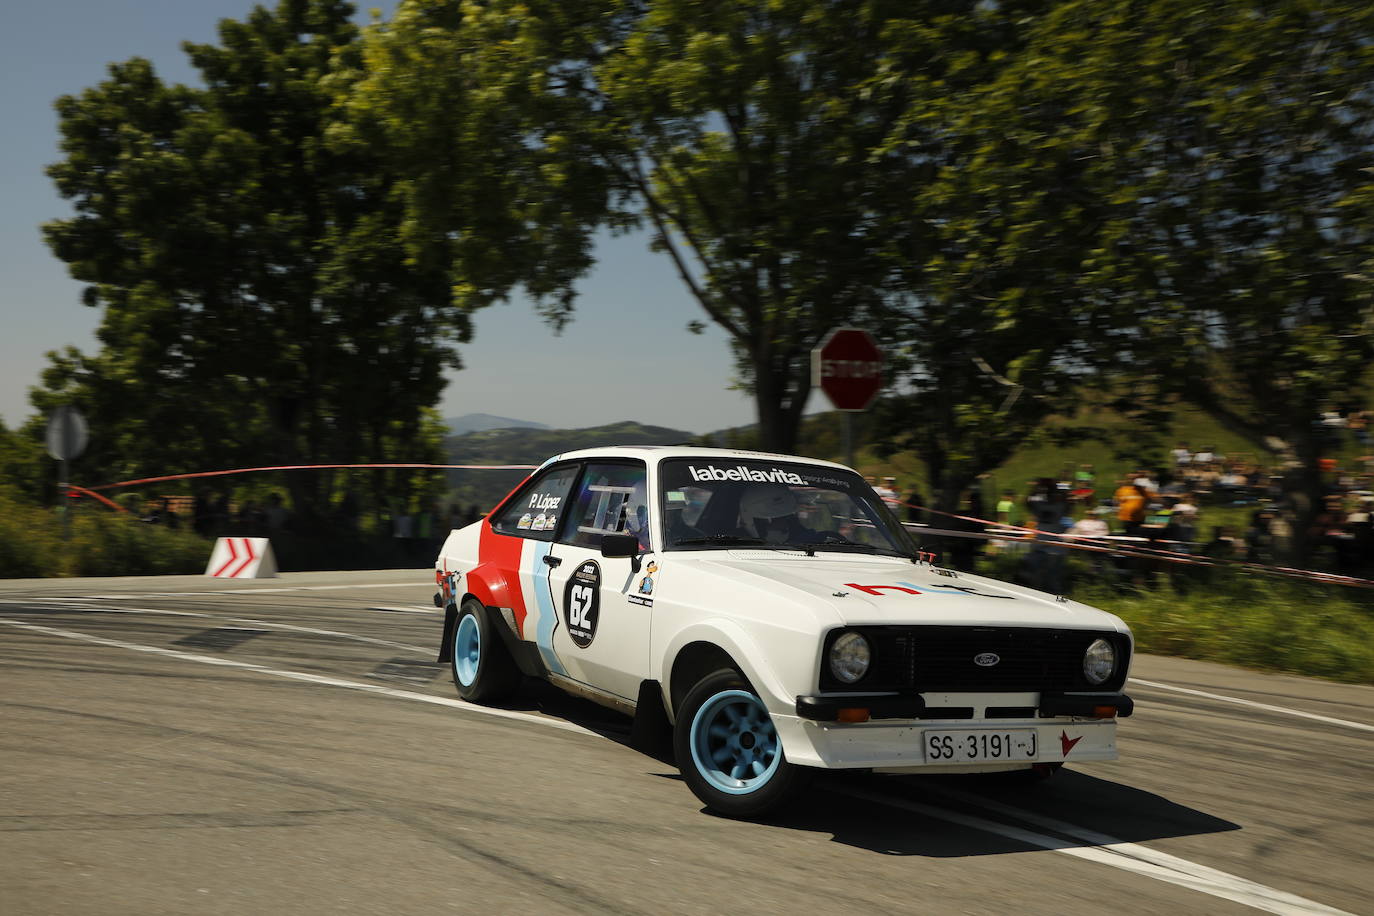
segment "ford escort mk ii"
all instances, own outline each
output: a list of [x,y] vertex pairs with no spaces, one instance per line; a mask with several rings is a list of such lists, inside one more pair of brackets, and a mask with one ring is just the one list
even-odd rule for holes
[[753,816],[789,800],[818,768],[930,773],[1051,772],[1067,761],[1114,760],[1116,721],[1133,710],[1123,691],[1132,649],[1131,633],[1119,618],[1068,599],[934,566],[861,477],[845,466],[798,457],[715,449],[607,447],[551,457],[482,521],[449,534],[436,562],[437,604],[447,610],[439,660],[450,662],[458,693],[474,703],[500,700],[529,675],[634,716],[640,734],[671,728],[674,752],[686,783],[709,808],[735,816]]

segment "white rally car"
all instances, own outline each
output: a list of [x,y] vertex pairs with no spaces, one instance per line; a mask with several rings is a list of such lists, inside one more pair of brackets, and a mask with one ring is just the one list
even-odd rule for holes
[[974,773],[1019,770],[1050,772],[1064,762],[1114,760],[1116,719],[1131,714],[1132,701],[1122,693],[1132,650],[1131,632],[1119,618],[1071,600],[933,566],[856,472],[831,462],[753,452],[675,447],[610,447],[561,454],[547,461],[482,521],[449,534],[436,563],[437,604],[447,609],[439,661],[450,661],[459,695],[475,702],[498,700],[528,674],[637,717],[636,724],[671,723],[676,758],[687,784],[709,808],[738,817],[759,814],[792,796],[816,768],[868,769],[885,772]]

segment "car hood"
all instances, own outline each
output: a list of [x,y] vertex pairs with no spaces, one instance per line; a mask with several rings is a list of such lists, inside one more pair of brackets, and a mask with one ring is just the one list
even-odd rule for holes
[[813,558],[800,551],[731,550],[698,554],[693,565],[741,584],[765,586],[767,591],[784,598],[806,596],[808,605],[819,601],[833,608],[842,625],[929,624],[1127,629],[1117,617],[1093,607],[1004,582],[896,558],[817,553]]

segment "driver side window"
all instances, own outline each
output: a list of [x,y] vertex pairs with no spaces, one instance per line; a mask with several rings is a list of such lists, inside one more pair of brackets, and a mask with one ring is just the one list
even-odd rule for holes
[[639,539],[641,552],[648,550],[650,528],[646,481],[647,473],[644,464],[593,463],[588,465],[580,484],[574,506],[572,525],[562,531],[561,541],[576,546],[600,550],[602,536],[609,534],[633,534]]

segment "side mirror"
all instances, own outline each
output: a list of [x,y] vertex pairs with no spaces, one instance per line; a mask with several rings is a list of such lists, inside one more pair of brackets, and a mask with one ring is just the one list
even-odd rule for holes
[[602,536],[601,547],[601,556],[608,558],[631,558],[633,571],[638,572],[640,564],[639,552],[640,548],[638,537],[628,534],[610,534]]

